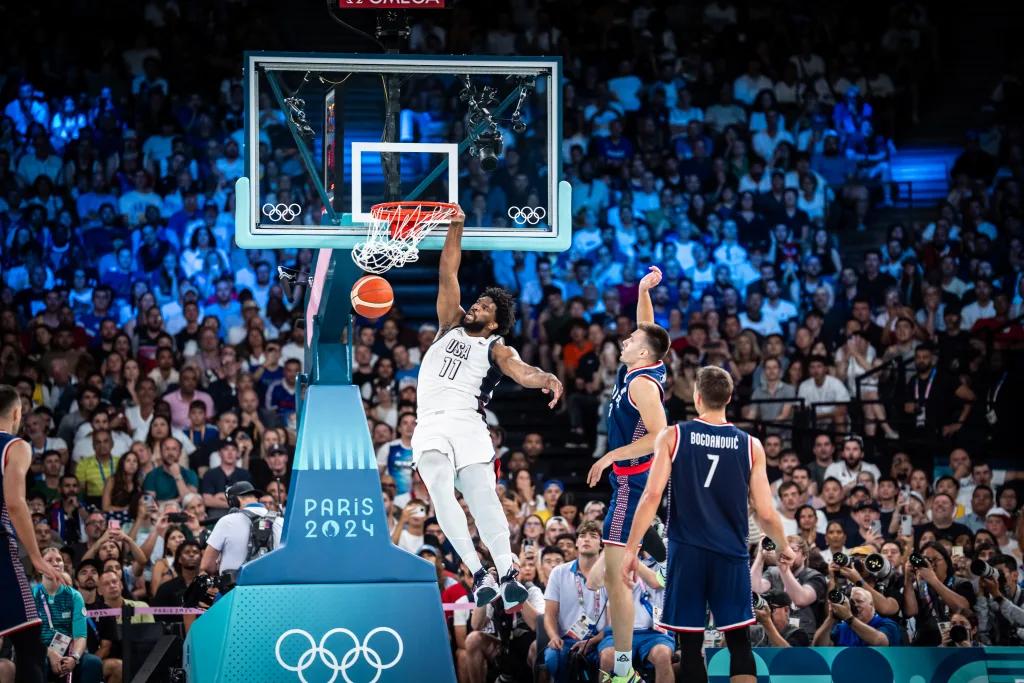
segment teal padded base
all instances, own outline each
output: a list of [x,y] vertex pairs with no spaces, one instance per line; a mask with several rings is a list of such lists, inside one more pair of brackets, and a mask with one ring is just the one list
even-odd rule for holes
[[[185,666],[190,683],[364,683],[420,681],[455,683],[455,673],[434,565],[392,544],[385,517],[376,461],[357,386],[331,383],[309,385],[301,402],[297,444],[280,547],[241,568],[237,587],[196,620],[186,639]],[[321,330],[331,329],[332,320],[321,322]],[[322,341],[313,350],[324,349]]]
[[328,584],[277,586],[240,586],[225,596],[192,626],[185,645],[185,663],[190,683],[363,683],[423,681],[452,682],[456,679],[436,582],[401,584]]

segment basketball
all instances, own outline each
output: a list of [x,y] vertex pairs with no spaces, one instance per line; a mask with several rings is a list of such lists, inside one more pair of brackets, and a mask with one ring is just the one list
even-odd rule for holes
[[381,277],[376,275],[366,275],[355,282],[351,291],[351,305],[358,315],[371,319],[376,319],[386,314],[391,309],[393,302],[393,292],[389,283]]

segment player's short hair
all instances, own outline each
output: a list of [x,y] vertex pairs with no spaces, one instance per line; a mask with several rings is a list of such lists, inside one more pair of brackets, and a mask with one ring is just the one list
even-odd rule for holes
[[723,408],[731,399],[733,391],[733,380],[729,373],[723,369],[716,366],[705,366],[698,371],[696,381],[697,391],[706,407],[713,410]]
[[657,360],[662,360],[668,352],[671,342],[668,332],[657,324],[644,322],[639,324],[638,328],[644,332],[647,345],[651,350]]
[[598,522],[591,520],[587,520],[582,522],[577,529],[577,537],[587,533],[595,534],[600,537],[602,534],[602,527]]
[[20,396],[15,388],[9,385],[0,385],[0,416],[10,416],[13,412],[15,406],[20,405],[21,400]]
[[480,297],[488,297],[495,303],[495,320],[498,325],[496,332],[500,335],[505,336],[511,331],[515,324],[515,300],[511,293],[510,293],[502,287],[487,287],[480,295]]

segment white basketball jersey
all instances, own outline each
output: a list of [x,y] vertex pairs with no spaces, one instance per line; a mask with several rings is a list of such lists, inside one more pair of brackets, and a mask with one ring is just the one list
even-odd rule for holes
[[422,416],[433,412],[463,409],[483,411],[502,375],[497,365],[492,362],[491,351],[493,346],[501,341],[501,336],[475,337],[468,335],[462,327],[454,327],[436,339],[423,356],[418,376],[417,395],[418,415]]

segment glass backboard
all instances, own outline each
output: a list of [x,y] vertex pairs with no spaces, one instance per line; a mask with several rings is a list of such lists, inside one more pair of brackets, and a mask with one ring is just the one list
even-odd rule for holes
[[[243,145],[246,174],[236,185],[236,242],[243,247],[319,247],[350,248],[363,238],[371,206],[380,202],[418,200],[460,203],[467,215],[463,248],[562,251],[571,240],[571,188],[560,176],[561,112],[560,96],[561,66],[559,58],[481,58],[411,55],[338,55],[248,52],[245,59],[246,117]],[[441,248],[444,226],[421,243],[420,248]]]

